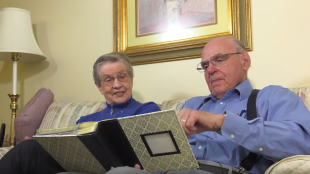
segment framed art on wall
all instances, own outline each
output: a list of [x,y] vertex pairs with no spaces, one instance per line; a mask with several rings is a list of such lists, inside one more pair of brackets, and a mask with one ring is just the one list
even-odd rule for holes
[[114,38],[114,51],[122,52],[129,56],[133,65],[137,65],[154,63],[197,58],[201,57],[201,51],[205,44],[210,40],[217,37],[235,37],[242,41],[246,47],[247,51],[252,51],[251,36],[250,0],[155,0],[113,0]]

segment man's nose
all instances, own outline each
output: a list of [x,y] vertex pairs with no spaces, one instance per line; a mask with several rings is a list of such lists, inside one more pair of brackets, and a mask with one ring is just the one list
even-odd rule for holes
[[205,71],[207,72],[205,73],[212,74],[216,71],[216,66],[215,66],[210,62],[208,67]]

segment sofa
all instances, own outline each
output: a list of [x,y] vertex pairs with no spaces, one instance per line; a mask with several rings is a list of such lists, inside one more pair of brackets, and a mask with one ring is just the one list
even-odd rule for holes
[[[54,95],[49,89],[41,88],[29,102],[25,106],[22,110],[17,116],[15,120],[15,135],[17,144],[24,141],[25,136],[32,137],[35,133],[37,129],[53,129],[66,126],[72,125],[82,116],[97,112],[107,107],[104,101],[94,101],[72,102],[63,102],[53,101]],[[178,112],[187,99],[179,99],[177,100],[167,100],[157,105],[163,110],[174,109]],[[300,87],[298,88],[290,88],[291,91],[300,96],[303,101],[310,111],[310,87]],[[0,159],[12,148],[10,147],[2,147],[0,150]]]

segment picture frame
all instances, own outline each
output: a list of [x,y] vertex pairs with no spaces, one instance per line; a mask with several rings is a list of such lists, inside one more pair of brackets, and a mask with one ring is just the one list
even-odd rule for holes
[[[212,39],[219,37],[234,37],[240,40],[245,46],[247,51],[252,51],[251,13],[250,4],[250,0],[213,0],[217,3],[216,8],[216,12],[219,18],[217,24],[193,28],[187,28],[180,31],[179,36],[186,35],[181,32],[189,32],[194,33],[194,36],[180,39],[173,39],[161,41],[159,38],[163,38],[163,35],[169,32],[163,32],[158,34],[142,36],[137,37],[136,32],[137,22],[135,17],[137,13],[137,5],[138,0],[113,0],[113,50],[116,52],[122,52],[130,58],[132,65],[139,65],[164,62],[181,60],[197,58],[201,58],[201,52],[205,44]],[[203,34],[206,30],[210,33]],[[200,31],[203,31],[201,35]]]

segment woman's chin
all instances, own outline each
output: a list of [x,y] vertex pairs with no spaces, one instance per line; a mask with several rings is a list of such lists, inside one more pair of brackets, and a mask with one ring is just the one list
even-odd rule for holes
[[130,97],[119,97],[121,98],[117,98],[113,100],[113,104],[120,104],[124,103],[129,100]]

